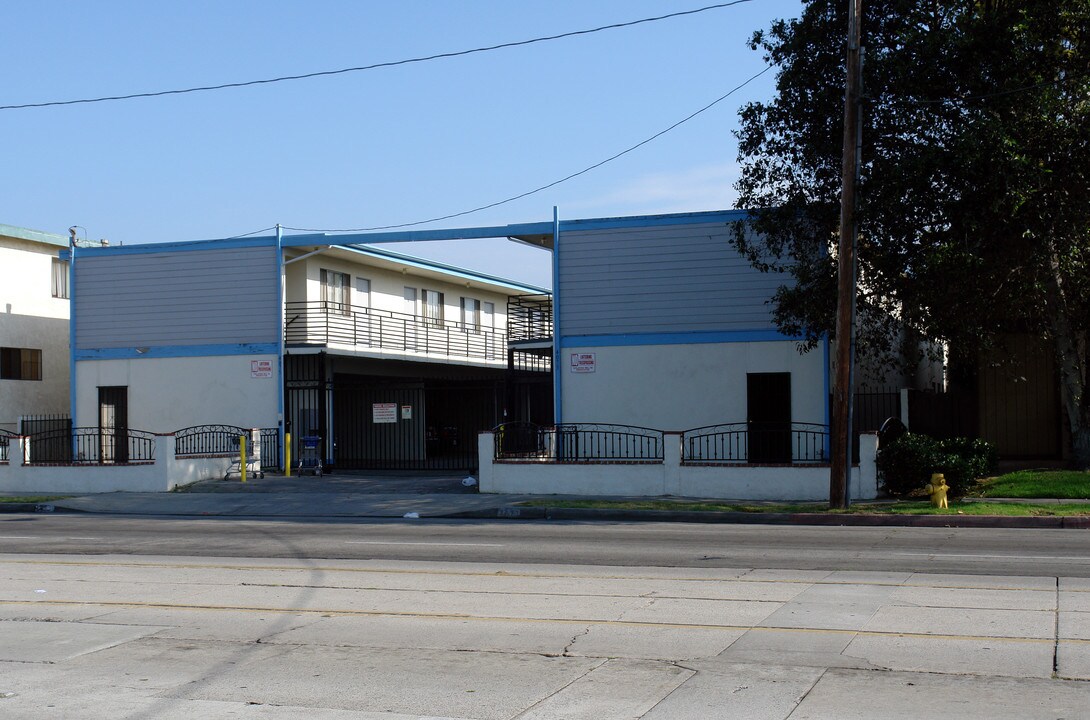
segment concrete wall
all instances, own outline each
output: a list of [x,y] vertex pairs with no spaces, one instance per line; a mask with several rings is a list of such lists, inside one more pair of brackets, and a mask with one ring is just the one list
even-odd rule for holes
[[[800,355],[792,341],[752,342],[604,347],[567,347],[562,350],[558,373],[562,374],[562,417],[565,422],[614,423],[673,430],[682,430],[722,423],[743,422],[747,419],[746,374],[752,372],[791,372],[792,421],[825,424],[825,372],[821,350]],[[595,353],[595,371],[591,373],[571,372],[570,356],[574,353]]]
[[[687,466],[681,463],[680,434],[666,434],[664,460],[660,463],[557,463],[546,459],[530,461],[494,461],[494,436],[491,432],[479,435],[479,491],[489,493],[558,494],[598,496],[662,496],[746,500],[785,501],[828,501],[829,465],[807,465],[759,466],[747,465]],[[877,497],[878,485],[876,464],[877,435],[861,435],[861,464],[852,469],[850,494],[853,499],[872,499]]]
[[62,237],[14,229],[7,231],[42,236],[46,240],[38,241],[4,234],[4,226],[0,226],[0,346],[42,350],[42,380],[0,379],[0,429],[17,431],[18,416],[33,414],[56,414],[69,412],[69,363],[68,358],[69,336],[69,306],[67,298],[52,297],[52,268],[54,259],[66,245]]
[[9,463],[0,463],[0,492],[31,492],[47,494],[88,494],[104,492],[165,492],[179,486],[202,480],[222,478],[236,458],[226,457],[176,458],[174,452],[175,438],[172,434],[157,435],[154,462],[128,465],[28,465],[23,463],[29,441],[25,438],[12,439]]
[[[76,363],[77,415],[73,423],[78,427],[98,427],[98,387],[103,386],[128,386],[129,427],[154,432],[171,432],[190,426],[206,424],[226,424],[247,427],[276,427],[278,420],[278,389],[280,382],[276,355],[232,355],[228,356],[83,360]],[[272,368],[272,377],[253,377],[251,370],[254,361],[268,361]]]

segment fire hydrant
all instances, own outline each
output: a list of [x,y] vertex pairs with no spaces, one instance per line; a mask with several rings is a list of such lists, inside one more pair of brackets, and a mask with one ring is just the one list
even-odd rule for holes
[[932,505],[937,508],[948,508],[947,495],[949,488],[942,473],[936,473],[931,476],[931,482],[925,486],[924,490],[930,497]]

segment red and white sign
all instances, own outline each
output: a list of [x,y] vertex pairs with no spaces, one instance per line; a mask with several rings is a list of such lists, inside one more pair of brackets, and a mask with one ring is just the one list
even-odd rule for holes
[[273,378],[273,364],[271,360],[251,360],[251,378]]
[[570,357],[570,368],[572,373],[594,373],[596,369],[596,353],[572,353]]
[[373,422],[377,424],[382,423],[397,423],[398,403],[374,403],[372,407]]

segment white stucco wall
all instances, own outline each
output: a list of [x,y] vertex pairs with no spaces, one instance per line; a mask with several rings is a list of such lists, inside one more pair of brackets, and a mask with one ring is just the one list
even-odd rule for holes
[[[800,355],[791,341],[605,347],[571,347],[562,349],[559,369],[564,422],[611,423],[641,426],[665,430],[682,430],[722,423],[743,422],[747,419],[747,373],[791,372],[792,421],[825,424],[825,383],[822,352],[818,351]],[[574,353],[595,353],[595,372],[577,373],[570,370],[570,356]]]
[[18,416],[33,414],[56,414],[69,412],[69,362],[68,357],[69,335],[69,305],[67,299],[52,297],[52,261],[63,248],[55,244],[19,239],[0,234],[0,346],[42,350],[42,377],[41,381],[0,379],[0,428],[15,431]]
[[[179,358],[148,358],[78,361],[76,369],[76,427],[93,427],[98,425],[98,387],[103,386],[128,386],[129,427],[154,432],[171,432],[190,426],[206,424],[227,424],[245,427],[273,427],[277,425],[279,379],[275,354]],[[257,378],[251,376],[251,361],[271,361],[273,377]]]

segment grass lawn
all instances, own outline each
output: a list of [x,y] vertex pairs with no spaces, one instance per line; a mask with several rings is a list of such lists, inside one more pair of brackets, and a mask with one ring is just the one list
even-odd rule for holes
[[580,508],[626,510],[768,513],[867,514],[928,515],[1057,516],[1090,515],[1090,503],[1080,503],[1039,505],[1019,503],[957,502],[952,500],[948,509],[933,508],[929,501],[908,500],[904,501],[854,504],[848,510],[831,510],[823,503],[783,504],[771,503],[763,504],[649,499],[636,501],[564,499],[526,501],[523,506],[562,508]]
[[28,495],[26,496],[0,496],[0,503],[38,503],[49,502],[55,500],[63,499],[72,496],[52,495],[48,495],[34,496]]
[[1079,499],[1090,499],[1090,472],[1059,470],[1029,470],[1010,473],[994,478],[984,480],[972,491],[972,495],[982,497]]

